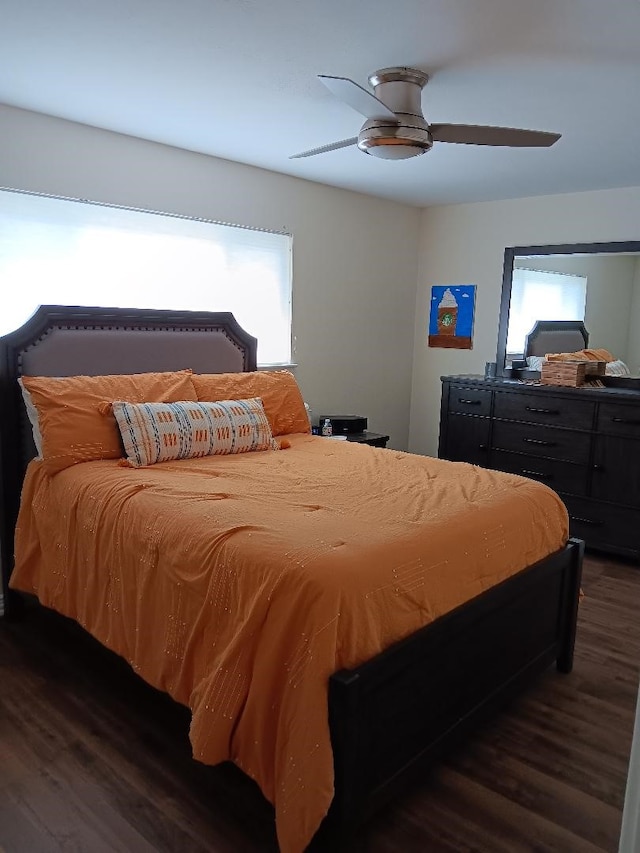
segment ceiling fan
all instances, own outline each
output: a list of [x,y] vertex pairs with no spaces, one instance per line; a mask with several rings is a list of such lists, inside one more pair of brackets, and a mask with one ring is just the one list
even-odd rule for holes
[[514,147],[550,147],[560,138],[560,134],[539,131],[487,126],[443,124],[428,124],[423,115],[421,105],[421,93],[429,78],[423,71],[406,67],[391,67],[376,71],[368,77],[374,93],[347,78],[323,75],[318,75],[319,79],[334,95],[365,116],[366,120],[357,136],[292,155],[291,159],[307,157],[354,145],[365,153],[384,159],[405,159],[425,153],[430,150],[435,142]]

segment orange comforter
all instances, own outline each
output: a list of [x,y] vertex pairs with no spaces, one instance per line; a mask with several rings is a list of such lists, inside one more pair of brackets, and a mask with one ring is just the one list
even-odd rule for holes
[[567,513],[556,493],[530,480],[473,466],[297,434],[288,450],[163,463],[147,469],[123,469],[114,460],[82,463],[48,478],[39,462],[32,462],[25,483],[16,544],[17,564],[10,585],[37,595],[43,603],[77,620],[104,644],[126,658],[141,676],[192,709],[191,739],[195,758],[211,764],[230,759],[256,780],[275,808],[279,843],[286,853],[303,850],[326,814],[333,795],[333,767],[327,715],[327,680],[334,671],[354,666],[489,587],[562,546],[567,538]]

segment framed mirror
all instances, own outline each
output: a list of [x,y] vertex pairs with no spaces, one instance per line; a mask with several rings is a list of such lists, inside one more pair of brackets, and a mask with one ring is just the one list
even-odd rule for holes
[[[505,249],[501,303],[496,361],[498,376],[513,376],[513,366],[522,366],[529,353],[525,352],[527,337],[537,321],[545,321],[544,325],[571,328],[581,326],[586,329],[589,348],[607,350],[612,356],[611,370],[620,371],[619,376],[640,378],[640,241],[509,247]],[[573,345],[575,338],[567,338],[566,348],[559,345],[564,339],[559,337],[548,351],[574,351],[582,347]],[[539,365],[529,357],[525,375],[539,371]]]

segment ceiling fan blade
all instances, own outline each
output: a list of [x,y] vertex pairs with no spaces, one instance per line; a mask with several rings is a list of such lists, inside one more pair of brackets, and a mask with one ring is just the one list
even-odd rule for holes
[[441,124],[431,124],[430,130],[433,140],[439,142],[494,146],[521,147],[550,147],[560,138],[561,134],[547,132],[488,126]]
[[356,144],[358,140],[358,137],[351,138],[332,143],[299,153],[295,155],[291,155],[288,159],[295,159],[307,157],[351,146]]
[[317,75],[322,83],[338,98],[369,119],[391,118],[397,120],[394,112],[390,109],[371,92],[348,78],[337,77],[324,75]]

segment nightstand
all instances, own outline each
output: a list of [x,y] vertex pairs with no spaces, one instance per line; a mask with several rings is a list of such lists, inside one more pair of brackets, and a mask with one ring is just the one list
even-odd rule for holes
[[363,431],[365,432],[349,434],[346,436],[348,441],[365,444],[376,447],[386,448],[386,445],[389,439],[389,436],[369,431]]

